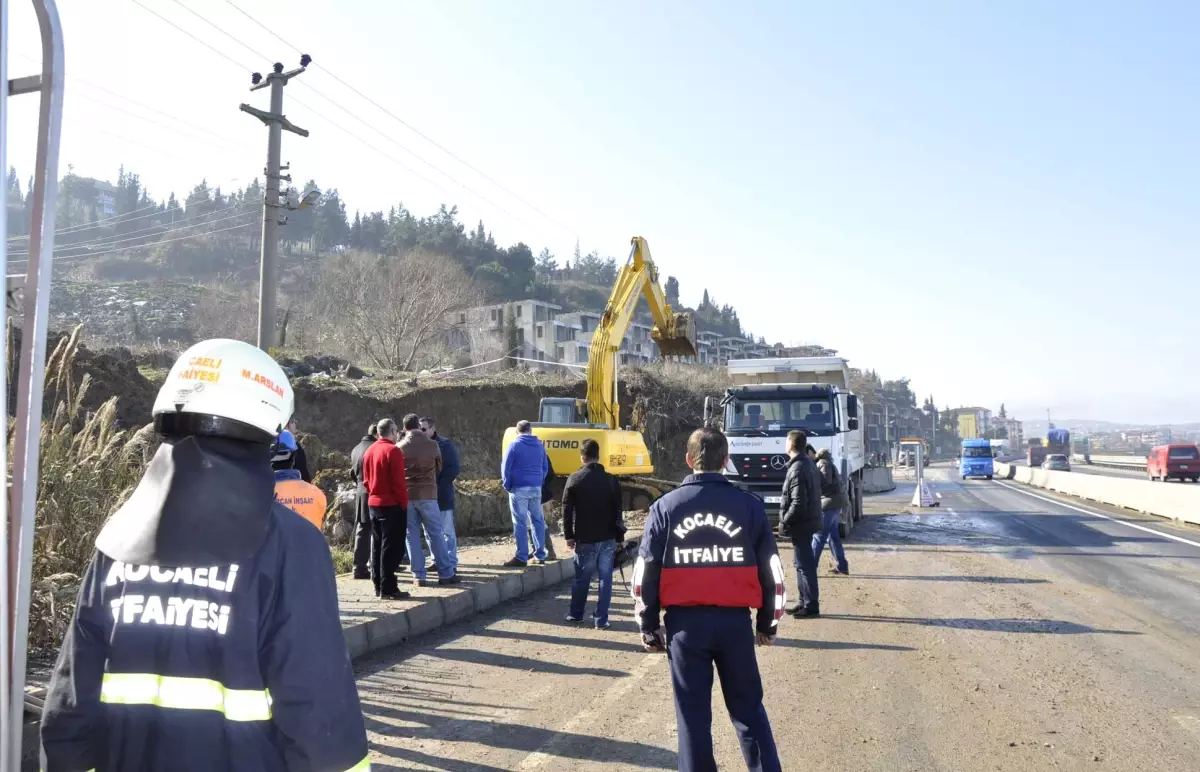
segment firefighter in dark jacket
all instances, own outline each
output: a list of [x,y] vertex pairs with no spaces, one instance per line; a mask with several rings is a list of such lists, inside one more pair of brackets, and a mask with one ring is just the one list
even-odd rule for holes
[[820,473],[806,451],[807,437],[803,431],[795,430],[788,433],[786,447],[789,459],[781,496],[779,534],[792,540],[794,564],[796,568],[800,599],[796,606],[788,611],[796,618],[819,617],[819,591],[817,575],[817,560],[813,553],[812,538],[822,530],[821,485]]
[[369,512],[369,493],[366,488],[363,473],[362,459],[364,454],[377,439],[377,426],[373,423],[351,453],[351,478],[356,483],[355,502],[355,526],[353,546],[353,575],[356,580],[371,579],[369,567],[371,549],[372,529]]
[[[754,645],[772,645],[785,607],[784,575],[762,500],[733,486],[722,473],[729,456],[726,436],[714,428],[697,429],[688,440],[687,461],[694,473],[652,505],[633,574],[633,595],[644,647],[649,651],[668,651],[676,708],[680,772],[716,772],[711,727],[711,695],[714,664],[720,679],[724,700],[737,733],[748,769],[754,772],[779,772],[781,766],[765,707]],[[755,625],[751,624],[749,608],[758,609]],[[659,618],[665,609],[665,635]]]
[[95,554],[82,579],[77,606],[51,679],[41,725],[43,772],[153,772],[232,772],[361,771],[370,769],[364,721],[340,623],[332,559],[323,535],[304,519],[275,501],[269,450],[293,411],[294,395],[280,366],[263,351],[236,340],[209,340],[190,348],[172,367],[153,407],[155,427],[164,440],[129,500],[114,513],[97,538]]

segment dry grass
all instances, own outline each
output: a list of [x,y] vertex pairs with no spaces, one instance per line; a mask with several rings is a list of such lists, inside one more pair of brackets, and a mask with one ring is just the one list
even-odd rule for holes
[[[116,398],[109,399],[98,410],[88,413],[82,404],[91,381],[88,375],[77,381],[72,373],[81,335],[77,327],[70,336],[62,338],[47,358],[45,380],[46,404],[55,406],[43,422],[41,434],[41,461],[33,557],[29,644],[37,649],[56,646],[71,620],[80,574],[93,555],[95,536],[107,518],[134,487],[157,441],[150,426],[132,434],[115,429]],[[10,457],[14,439],[10,431]]]

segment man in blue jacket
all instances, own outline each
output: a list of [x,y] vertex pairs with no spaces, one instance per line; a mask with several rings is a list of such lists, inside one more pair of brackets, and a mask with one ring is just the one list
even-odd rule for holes
[[[455,497],[454,481],[460,473],[460,463],[457,448],[452,442],[439,434],[434,417],[422,417],[420,421],[421,431],[437,443],[442,457],[442,465],[437,477],[437,497],[439,508],[443,517],[443,535],[448,553],[452,560],[451,571],[456,573],[458,563],[457,552],[457,543],[454,519]],[[436,572],[436,564],[428,569]],[[431,545],[430,552],[434,554]]]
[[541,507],[542,484],[549,468],[549,460],[542,442],[532,434],[532,423],[525,419],[516,424],[518,437],[506,448],[502,462],[502,483],[509,496],[516,547],[516,556],[505,563],[504,567],[525,567],[530,559],[526,530],[532,530],[534,552],[533,557],[538,563],[544,563],[548,557],[545,546],[546,526]]

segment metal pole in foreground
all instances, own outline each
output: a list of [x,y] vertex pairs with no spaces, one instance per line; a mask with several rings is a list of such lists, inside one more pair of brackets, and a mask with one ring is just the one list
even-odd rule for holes
[[[17,378],[17,402],[11,484],[8,491],[5,591],[2,600],[7,658],[0,664],[3,706],[0,710],[0,772],[20,771],[33,539],[38,488],[46,342],[58,183],[57,175],[64,86],[63,37],[55,0],[33,0],[42,50],[42,65],[40,75],[5,82],[0,121],[7,121],[7,99],[12,95],[38,92],[40,96],[32,211],[23,313],[23,334]],[[0,56],[7,57],[7,8],[0,36]]]
[[304,137],[308,137],[308,132],[291,124],[283,113],[283,88],[290,79],[304,72],[312,58],[303,54],[299,68],[284,73],[282,63],[274,63],[272,72],[264,79],[258,72],[252,75],[252,91],[270,87],[270,111],[265,112],[244,104],[240,105],[241,110],[259,118],[269,128],[267,164],[265,170],[266,181],[263,211],[257,346],[267,352],[275,345],[276,309],[276,295],[278,279],[278,229],[281,213],[288,206],[281,199],[281,181],[291,182],[291,177],[282,174],[281,153],[282,130],[287,130]]

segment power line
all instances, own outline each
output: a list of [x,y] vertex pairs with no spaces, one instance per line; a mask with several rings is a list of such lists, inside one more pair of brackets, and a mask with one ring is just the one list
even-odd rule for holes
[[[160,210],[160,206],[165,206],[165,202],[160,202],[136,209],[121,215],[116,215],[89,223],[83,223],[58,229],[54,232],[56,236],[103,227],[112,227],[162,214],[167,210]],[[29,239],[28,235],[10,237],[9,241],[20,239]],[[146,212],[150,210],[156,210],[133,218],[129,216],[141,212]],[[237,205],[216,210],[216,212],[225,211]]]
[[[144,235],[134,235],[113,240],[98,239],[91,242],[81,242],[62,246],[65,249],[89,249],[93,247],[106,248],[127,242],[144,240],[148,237]],[[197,227],[201,227],[231,220],[250,214],[254,214],[256,209],[248,209],[237,214],[200,223],[174,228],[167,228],[162,235]],[[28,252],[10,253],[18,257],[27,255]],[[155,230],[152,228],[145,231]]]
[[222,57],[236,66],[244,72],[252,72],[255,68],[247,67],[238,61],[231,56],[221,51],[184,28],[175,23],[142,3],[141,0],[133,0],[133,3],[149,13],[155,16],[165,23]]
[[[381,136],[433,170],[457,185],[469,194],[490,205],[509,217],[531,224],[523,218],[510,212],[502,206],[437,167],[353,112],[317,90],[309,87],[309,90],[349,116]],[[311,110],[316,109],[292,97],[292,101]],[[425,177],[418,175],[423,179],[434,184]],[[447,192],[451,192],[439,185],[437,186]],[[406,166],[409,171],[415,174],[417,173]]]
[[[220,140],[231,141],[229,138],[198,125],[191,121],[161,110],[157,108],[139,101],[127,95],[112,90],[100,84],[72,73],[68,76],[68,80],[80,82],[90,87],[131,103],[140,108],[185,125],[195,130],[209,135]],[[40,64],[40,60],[24,54],[18,54],[19,57],[35,64]],[[77,95],[83,96],[97,100],[77,91]]]
[[[122,236],[121,241],[134,240],[145,237],[136,234],[144,234],[163,229],[168,233],[174,229],[183,229],[200,226],[222,221],[216,220],[177,227],[182,223],[192,220],[196,220],[236,209],[244,209],[235,216],[241,216],[248,213],[258,212],[258,205],[248,206],[244,204],[238,204],[201,214],[194,215],[176,220],[167,225],[155,225],[124,233],[105,236],[89,241],[82,241],[62,244],[61,249],[73,249],[101,244],[118,235]],[[136,219],[164,214],[166,212],[156,212]],[[20,251],[8,253],[12,255],[25,255],[29,252]],[[112,246],[106,243],[102,246]],[[125,238],[133,235],[132,239]]]
[[202,15],[196,11],[190,8],[178,0],[171,0],[177,5],[184,9],[187,12],[218,32],[239,45],[257,58],[263,58],[259,51],[245,43]]
[[[179,128],[171,126],[160,121],[141,115],[122,107],[103,101],[81,91],[73,95],[78,96],[95,103],[146,122],[170,132],[180,132]],[[224,146],[239,149],[247,149],[246,145],[230,139],[222,138],[217,135],[213,135],[218,137],[218,141]],[[212,142],[212,140],[203,140],[193,136],[194,141]],[[184,131],[190,130],[190,124]]]
[[[465,184],[399,142],[364,119],[315,88],[308,86],[315,94],[398,147],[434,171],[442,175],[468,193],[488,204],[509,217],[527,222],[476,190]],[[257,56],[259,55],[255,49],[194,10],[177,0],[172,1],[210,27]],[[293,99],[296,103],[307,107],[308,105]],[[410,168],[404,167],[414,174]],[[290,47],[295,48],[285,42]]]
[[[101,252],[94,252],[85,254],[65,256],[62,260],[67,261],[73,260],[83,257],[97,257],[137,249],[147,248],[194,238],[199,238],[232,231],[255,225],[258,223],[251,222],[226,228],[169,239],[158,241],[148,244],[123,247]],[[27,258],[9,262],[27,262]],[[53,262],[57,264],[60,260],[56,255]]]
[[[112,217],[98,220],[94,223],[84,223],[71,226],[66,226],[53,232],[56,236],[97,227],[111,223],[114,225],[118,224],[117,220],[131,214],[158,208],[158,204],[154,204],[138,209],[136,209],[122,215],[116,215]],[[20,239],[28,239],[29,235],[19,235],[8,238],[8,242]],[[155,212],[147,215],[126,220],[121,220],[121,223],[139,219],[142,217],[154,216]]]
[[[371,104],[441,151],[546,219],[571,233],[575,233],[576,229],[566,225],[556,218],[548,214],[435,140],[340,77],[324,64],[320,69],[340,84]],[[224,1],[252,22],[285,45],[300,53],[300,49],[289,42],[247,12],[231,0]]]

